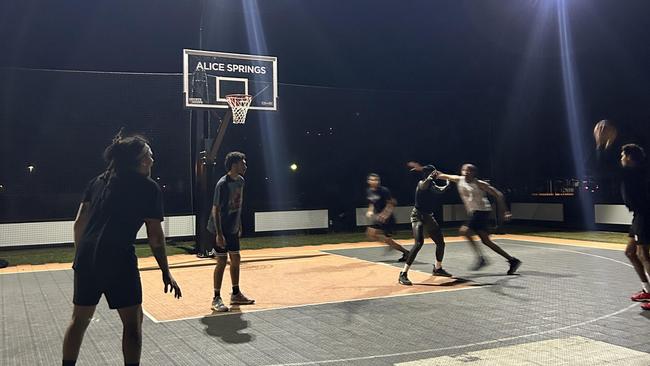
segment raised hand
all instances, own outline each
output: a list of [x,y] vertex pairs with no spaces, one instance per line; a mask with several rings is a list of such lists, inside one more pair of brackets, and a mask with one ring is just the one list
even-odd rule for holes
[[418,172],[423,170],[423,166],[417,162],[413,161],[411,161],[407,163],[407,167],[409,167],[411,171],[418,171]]

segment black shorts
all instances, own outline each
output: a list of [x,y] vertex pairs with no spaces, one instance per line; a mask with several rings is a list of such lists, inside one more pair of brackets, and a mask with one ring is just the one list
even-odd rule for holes
[[650,215],[643,213],[635,213],[634,214],[632,223],[629,230],[629,237],[633,238],[638,244],[643,245],[650,245]]
[[373,222],[369,227],[374,229],[383,231],[385,235],[389,237],[393,235],[394,231],[394,226],[396,225],[396,221],[393,215],[392,215],[383,223],[373,219]]
[[[74,272],[74,289],[73,304],[81,306],[93,306],[97,305],[102,295],[105,295],[107,301],[110,309],[118,309],[142,304],[142,289],[140,275],[137,270],[130,270],[126,272],[122,272],[117,275],[113,274],[107,275],[90,271]],[[121,270],[116,267],[115,271]]]
[[415,208],[414,207],[411,213],[410,220],[413,227],[415,224],[422,223],[424,232],[428,234],[428,235],[432,235],[440,231],[440,227],[435,218],[433,213],[424,213]]
[[476,232],[479,231],[489,231],[489,227],[490,217],[492,213],[491,211],[474,211],[465,222],[464,225]]
[[225,248],[221,248],[216,245],[216,237],[214,241],[214,246],[217,256],[226,256],[228,252],[233,253],[239,253],[240,249],[240,242],[238,234],[228,234],[224,233],[225,244]]

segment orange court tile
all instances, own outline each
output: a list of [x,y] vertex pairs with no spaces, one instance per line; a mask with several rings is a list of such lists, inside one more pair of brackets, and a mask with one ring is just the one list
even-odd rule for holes
[[[234,307],[230,311],[246,312],[314,304],[346,301],[421,293],[466,288],[472,285],[452,278],[433,277],[425,273],[412,271],[408,274],[415,286],[401,286],[396,282],[401,268],[332,254],[320,253],[319,255],[293,258],[272,258],[256,261],[242,261],[240,287],[247,297],[257,300],[254,305]],[[225,314],[229,313],[213,313],[210,307],[213,294],[213,275],[214,265],[173,268],[173,276],[182,288],[183,296],[179,301],[162,291],[163,287],[160,272],[155,269],[141,272],[144,293],[143,306],[146,313],[156,321],[165,321]],[[229,271],[226,267],[221,293],[227,306],[231,287]]]

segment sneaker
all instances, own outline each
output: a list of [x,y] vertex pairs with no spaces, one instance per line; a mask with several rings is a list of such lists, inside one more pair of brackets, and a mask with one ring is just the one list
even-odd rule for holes
[[247,298],[244,294],[240,292],[241,293],[231,295],[230,302],[231,305],[250,305],[255,303],[255,300]]
[[650,303],[646,302],[641,304],[641,308],[644,310],[650,310]]
[[398,262],[406,262],[406,261],[408,258],[410,254],[410,252],[408,251],[404,253],[403,253],[401,257],[398,260]]
[[470,270],[474,271],[478,271],[479,270],[488,264],[488,262],[485,258],[485,257],[480,256],[477,261],[470,269]]
[[197,252],[196,256],[199,258],[214,258],[216,255],[216,251],[214,249],[207,251],[203,251]]
[[226,306],[225,305],[222,300],[221,297],[217,297],[213,299],[211,308],[212,308],[213,311],[220,312],[228,312],[229,310],[230,309]]
[[650,293],[648,293],[643,290],[631,296],[631,300],[633,301],[640,302],[650,301]]
[[400,272],[398,283],[403,285],[410,286],[412,285],[412,282],[408,279],[407,274],[406,272]]
[[452,277],[452,275],[442,268],[436,269],[434,265],[434,268],[432,274],[434,276]]
[[509,266],[510,265],[508,272],[507,270],[507,275],[511,275],[515,274],[515,273],[522,263],[521,261],[516,258],[513,257],[509,262]]

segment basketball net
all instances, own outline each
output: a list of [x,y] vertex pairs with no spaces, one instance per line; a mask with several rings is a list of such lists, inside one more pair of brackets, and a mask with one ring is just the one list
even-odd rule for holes
[[225,97],[232,111],[232,119],[234,124],[244,124],[249,107],[252,99],[252,95],[240,94],[232,94]]

